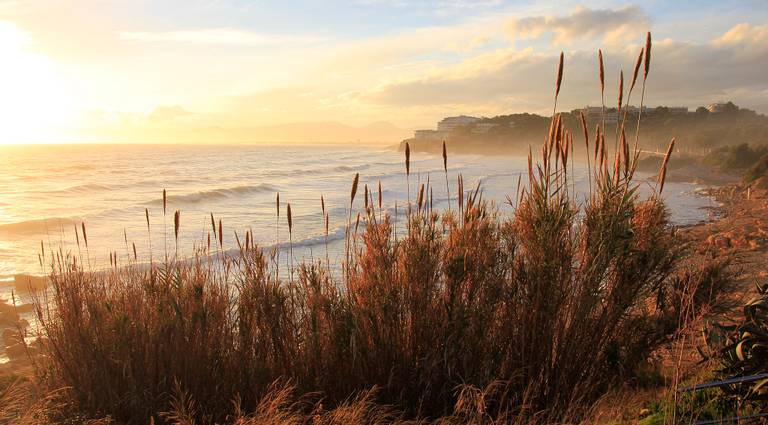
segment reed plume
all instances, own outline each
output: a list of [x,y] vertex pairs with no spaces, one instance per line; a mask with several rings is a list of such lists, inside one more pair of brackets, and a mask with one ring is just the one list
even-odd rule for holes
[[659,175],[657,184],[658,188],[658,194],[660,195],[662,192],[664,187],[666,176],[667,166],[675,145],[675,138],[672,138],[664,158]]
[[649,72],[650,68],[651,54],[651,45],[652,47],[651,33],[647,32],[646,42],[644,52],[645,50],[644,73],[644,80],[647,79]]
[[406,142],[405,147],[405,157],[406,171],[408,177],[410,174],[410,147],[408,142]]
[[603,94],[605,90],[605,79],[604,64],[602,51],[600,48],[598,51],[599,77],[601,92],[601,94]]
[[290,234],[292,231],[292,220],[291,205],[289,202],[287,205],[287,219],[289,231]]
[[345,253],[346,261],[345,268],[347,279],[349,279],[350,269],[350,262],[351,258],[350,256],[351,242],[350,238],[351,222],[351,218],[354,200],[355,198],[359,182],[359,173],[356,173],[355,175],[350,193],[350,200],[348,214],[348,219],[347,228],[345,232]]
[[293,256],[292,233],[292,217],[291,204],[287,202],[286,212],[289,234],[289,278],[292,283],[293,276]]
[[424,193],[425,185],[423,184],[421,184],[418,194],[417,203],[418,206],[418,210],[421,211],[422,209],[422,203],[424,199]]
[[442,149],[442,153],[444,169],[446,186],[446,190],[449,212],[451,209],[451,200],[449,184],[447,168],[447,149],[445,140],[443,140]]
[[353,182],[351,189],[350,196],[350,208],[352,207],[356,194],[358,188],[359,180],[359,173],[356,173]]
[[630,94],[635,85],[639,74],[639,70],[641,65],[643,61],[644,52],[644,48],[641,48],[635,64],[632,80],[630,88]]
[[602,127],[605,128],[605,103],[604,99],[605,87],[605,75],[603,55],[601,49],[599,49],[598,52],[599,76],[601,93],[601,111]]
[[86,249],[88,248],[88,240],[86,230],[86,226],[84,220],[82,223],[81,221],[81,226],[83,238]]
[[553,118],[556,112],[557,102],[561,86],[563,74],[564,58],[564,53],[561,51],[559,59],[557,74],[556,81],[556,87],[554,103],[553,110]]
[[620,71],[620,76],[619,85],[617,109],[619,113],[620,113],[622,109],[623,99],[624,83],[623,70]]
[[218,231],[219,245],[221,250],[223,250],[223,228],[222,221],[223,220],[219,219],[218,224]]
[[176,249],[176,256],[178,256],[179,233],[180,225],[180,210],[176,210],[174,213],[174,230]]

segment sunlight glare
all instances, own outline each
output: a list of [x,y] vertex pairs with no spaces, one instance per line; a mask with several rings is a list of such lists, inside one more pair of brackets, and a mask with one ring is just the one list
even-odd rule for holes
[[0,69],[0,145],[9,144],[42,143],[50,141],[64,128],[71,124],[74,117],[74,98],[61,74],[52,60],[30,49],[30,40],[27,34],[16,26],[7,22],[0,21],[0,55],[3,64]]

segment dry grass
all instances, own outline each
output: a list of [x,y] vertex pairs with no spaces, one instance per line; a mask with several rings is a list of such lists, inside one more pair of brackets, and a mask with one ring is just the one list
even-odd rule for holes
[[[465,192],[462,176],[458,175],[457,210],[433,211],[429,181],[419,189],[417,207],[412,210],[409,197],[404,236],[395,233],[394,217],[377,210],[366,187],[366,206],[351,229],[359,175],[351,188],[343,279],[332,279],[329,262],[290,264],[289,277],[280,279],[277,252],[264,253],[248,234],[235,256],[223,256],[222,221],[210,220],[218,248],[209,244],[184,262],[174,255],[159,263],[126,265],[101,272],[88,272],[74,255],[60,255],[51,266],[52,295],[37,302],[47,356],[39,372],[48,388],[66,387],[69,411],[131,423],[320,423],[389,423],[408,420],[441,423],[519,423],[577,421],[588,419],[591,408],[614,384],[635,377],[649,353],[674,334],[679,311],[668,307],[680,299],[680,280],[674,277],[681,250],[669,227],[667,210],[657,195],[640,200],[633,177],[637,155],[622,136],[622,149],[616,149],[613,167],[609,167],[603,129],[596,127],[594,159],[589,165],[590,197],[578,206],[569,189],[568,161],[573,162],[573,138],[556,113],[538,161],[529,156],[529,181],[516,196],[514,214],[503,216],[483,199],[480,186]],[[555,101],[563,78],[563,54],[558,65]],[[178,239],[181,215],[174,214],[174,233]],[[590,137],[586,121],[582,122],[587,151]],[[410,175],[410,149],[406,144],[406,174]],[[447,152],[442,157],[448,185]],[[321,197],[327,235],[328,217]],[[600,81],[605,84],[600,52]],[[646,77],[650,50],[646,47]],[[289,230],[293,223],[288,203]]]

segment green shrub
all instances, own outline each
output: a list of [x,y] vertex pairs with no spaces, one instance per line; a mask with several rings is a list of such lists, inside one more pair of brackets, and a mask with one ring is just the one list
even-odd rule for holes
[[[768,373],[768,285],[757,284],[758,296],[745,305],[743,318],[737,324],[715,324],[706,336],[708,345],[722,365],[719,375],[726,378],[732,377],[755,375]],[[739,405],[751,405],[764,407],[768,405],[768,377],[755,382],[722,387],[725,395],[738,401]]]
[[753,165],[747,170],[744,177],[746,182],[750,183],[755,181],[761,178],[768,176],[768,154],[765,154]]

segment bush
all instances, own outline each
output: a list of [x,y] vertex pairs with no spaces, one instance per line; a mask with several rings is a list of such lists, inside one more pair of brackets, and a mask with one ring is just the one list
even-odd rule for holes
[[[730,377],[756,375],[768,373],[768,285],[757,284],[758,296],[744,306],[744,316],[738,323],[725,325],[721,324],[715,324],[707,335],[706,341],[721,364],[720,376]],[[754,382],[722,387],[726,396],[736,401],[739,406],[750,405],[765,408],[768,403],[768,378]]]
[[409,417],[450,415],[457,400],[456,388],[464,384],[478,389],[494,385],[504,388],[486,407],[491,414],[544,415],[555,418],[597,399],[612,382],[632,376],[648,352],[660,342],[653,322],[668,319],[664,310],[653,306],[675,263],[677,243],[668,230],[667,212],[659,199],[638,200],[629,168],[595,173],[594,192],[581,214],[569,197],[568,176],[558,161],[568,161],[564,140],[555,139],[553,152],[546,154],[512,217],[503,218],[481,198],[479,188],[468,193],[456,212],[433,212],[422,195],[430,189],[422,185],[418,203],[412,206],[405,235],[396,238],[391,217],[377,214],[371,202],[364,212],[365,232],[349,236],[350,263],[345,266],[345,279],[335,279],[323,263],[303,263],[289,280],[280,280],[268,254],[247,241],[234,256],[220,256],[223,267],[207,259],[218,252],[205,250],[189,261],[173,260],[148,267],[135,265],[87,274],[71,256],[52,269],[52,314],[40,313],[51,358],[50,375],[58,384],[69,386],[83,410],[110,414],[119,419],[141,421],[157,412],[167,411],[179,390],[194,400],[198,419],[225,420],[235,398],[244,412],[255,409],[274,381],[289,379],[300,394],[319,392],[332,407],[370,388],[377,388],[376,401],[394,406]]
[[[333,276],[330,264],[304,262],[280,280],[275,255],[256,247],[249,232],[235,255],[223,255],[224,246],[202,248],[193,258],[183,260],[171,254],[164,263],[134,264],[99,272],[86,272],[74,255],[59,256],[51,269],[52,293],[49,304],[37,301],[49,360],[45,373],[51,385],[68,387],[78,409],[94,416],[107,415],[125,422],[145,423],[149,417],[174,421],[225,422],[284,405],[286,389],[318,399],[341,415],[348,406],[393,406],[362,409],[371,414],[415,418],[435,418],[447,415],[449,420],[482,422],[490,418],[505,422],[578,420],[612,383],[632,377],[668,333],[669,312],[663,305],[680,252],[678,241],[669,230],[668,213],[657,193],[640,200],[633,178],[636,157],[623,136],[612,161],[608,157],[603,134],[599,135],[590,168],[590,196],[581,207],[570,195],[573,178],[567,172],[574,141],[559,115],[554,116],[538,164],[529,156],[529,182],[515,201],[516,208],[512,216],[502,216],[482,198],[481,187],[465,192],[460,176],[456,209],[448,211],[432,210],[429,185],[420,185],[417,201],[408,207],[405,220],[380,213],[365,190],[365,208],[359,212],[363,226],[349,226],[346,242],[347,257],[340,276]],[[307,415],[323,411],[316,402],[296,403],[287,410]],[[671,145],[656,187],[661,193]],[[357,190],[357,176],[350,196],[350,224]],[[213,224],[213,240],[222,232]],[[181,225],[176,215],[175,235]],[[410,159],[406,147],[406,170]]]
[[768,153],[760,157],[758,161],[747,170],[745,174],[745,178],[746,182],[750,183],[762,178],[768,176]]
[[719,168],[728,171],[740,171],[748,169],[758,163],[762,156],[768,155],[768,146],[764,145],[757,145],[751,146],[745,142],[737,145],[721,147],[706,155],[703,161],[705,164]]

